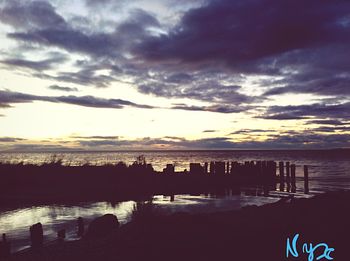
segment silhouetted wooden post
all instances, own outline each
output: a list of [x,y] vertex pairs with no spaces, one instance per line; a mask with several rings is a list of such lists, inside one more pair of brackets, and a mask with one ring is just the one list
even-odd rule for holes
[[274,190],[276,190],[277,176],[277,163],[274,161],[272,161],[272,170],[273,182]]
[[305,194],[308,194],[309,192],[309,183],[308,170],[308,166],[306,165],[304,165],[304,190]]
[[78,230],[77,234],[80,238],[81,237],[84,235],[85,229],[84,225],[84,221],[82,217],[79,217],[77,221],[78,226]]
[[10,242],[7,241],[6,234],[4,234],[6,233],[2,234],[2,242],[0,242],[0,259],[2,258],[6,258],[10,256],[11,252],[11,246]]
[[280,182],[280,190],[284,190],[284,184],[285,180],[284,175],[284,164],[281,160],[281,162],[279,162],[279,166]]
[[295,164],[291,164],[291,168],[290,166],[291,172],[291,185],[292,187],[291,192],[294,193],[296,192],[296,168]]
[[205,162],[204,165],[204,170],[205,174],[208,174],[208,162]]
[[260,161],[258,165],[258,170],[261,169],[259,172],[261,172],[262,175],[264,180],[263,181],[263,186],[264,196],[268,196],[271,186],[273,183],[274,182],[272,176],[272,162],[270,161],[264,161],[261,163]]
[[31,246],[34,248],[39,248],[43,246],[43,231],[42,224],[40,223],[39,223],[32,225],[30,228],[30,232]]
[[286,181],[288,185],[290,182],[290,162],[286,162]]
[[215,163],[214,162],[210,162],[209,169],[209,171],[211,175],[215,174]]
[[290,192],[290,162],[286,162],[286,179],[287,187],[287,191]]

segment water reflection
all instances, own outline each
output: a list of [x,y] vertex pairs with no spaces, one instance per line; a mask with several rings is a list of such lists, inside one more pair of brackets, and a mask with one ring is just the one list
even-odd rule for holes
[[77,206],[53,205],[25,208],[3,212],[0,216],[0,231],[7,234],[12,243],[12,250],[16,251],[29,246],[29,227],[33,224],[39,222],[43,223],[44,235],[44,240],[49,241],[55,239],[57,231],[61,229],[66,229],[68,240],[77,238],[76,230],[77,218],[82,217],[88,222],[95,218],[104,214],[111,213],[117,215],[117,216],[122,224],[128,221],[128,218],[136,202],[132,201],[120,202],[122,203],[112,204],[106,202],[88,203]]
[[[137,203],[134,201],[124,201],[126,202],[113,203],[107,202],[87,203],[73,206],[63,205],[50,205],[17,209],[0,212],[0,232],[7,234],[12,243],[12,251],[17,251],[29,247],[30,243],[29,238],[29,228],[33,223],[41,222],[44,230],[44,241],[47,242],[56,239],[56,232],[64,228],[67,232],[66,236],[67,240],[72,240],[77,239],[77,217],[83,217],[87,225],[93,219],[107,213],[115,214],[118,218],[121,224],[128,222]],[[228,190],[213,194],[199,195],[153,196],[152,202],[156,208],[160,209],[163,214],[178,212],[201,213],[234,210],[249,205],[255,205],[259,206],[268,203],[272,203],[277,201],[283,196],[289,195],[289,193],[282,191],[269,191],[269,196],[265,196],[265,191],[260,187],[254,188],[245,188],[239,191]],[[309,197],[300,191],[293,195],[296,197]]]

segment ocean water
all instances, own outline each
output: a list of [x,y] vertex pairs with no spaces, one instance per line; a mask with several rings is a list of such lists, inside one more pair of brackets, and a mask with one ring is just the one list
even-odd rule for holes
[[[213,161],[240,161],[264,160],[287,161],[296,164],[297,188],[296,197],[307,197],[311,195],[303,195],[303,165],[309,165],[310,194],[312,195],[328,191],[350,189],[350,150],[304,151],[242,151],[134,151],[112,152],[74,152],[46,153],[0,153],[0,162],[20,162],[40,164],[51,160],[54,155],[58,158],[62,158],[64,164],[79,165],[87,163],[100,165],[122,161],[130,164],[140,155],[144,155],[147,162],[152,164],[155,170],[161,171],[167,163],[175,164],[177,171],[189,168],[189,163],[194,162],[203,163]],[[85,202],[78,205],[54,205],[32,206],[14,209],[0,209],[0,233],[6,233],[11,241],[13,252],[29,247],[29,226],[40,221],[44,227],[45,242],[55,239],[57,230],[66,228],[68,240],[76,239],[76,219],[80,216],[84,218],[87,223],[96,217],[108,213],[116,214],[121,223],[127,223],[135,206],[141,202],[129,201],[114,204],[107,202]],[[161,195],[154,196],[153,201],[154,205],[165,213],[171,213],[179,211],[192,213],[197,212],[208,212],[238,209],[247,205],[260,205],[275,202],[287,192],[279,191],[272,192],[268,197],[261,196],[259,190],[250,189],[249,193],[242,190],[241,195],[227,195],[223,197],[218,197],[211,195],[176,195],[174,201]]]
[[130,164],[135,161],[137,156],[144,155],[147,162],[152,164],[155,170],[161,171],[167,163],[175,164],[175,170],[180,170],[189,169],[189,163],[193,162],[197,162],[201,163],[213,161],[240,161],[238,162],[261,160],[289,161],[296,164],[296,177],[303,177],[303,165],[309,165],[310,186],[312,190],[319,191],[325,191],[350,188],[350,150],[293,150],[249,151],[245,150],[227,151],[144,151],[100,152],[67,152],[45,153],[0,153],[0,162],[19,162],[40,164],[45,162],[49,162],[53,156],[63,159],[63,164],[80,165],[87,163],[101,165],[108,163],[116,163],[120,161]]

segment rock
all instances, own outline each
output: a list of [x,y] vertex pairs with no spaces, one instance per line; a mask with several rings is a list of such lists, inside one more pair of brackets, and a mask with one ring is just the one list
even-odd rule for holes
[[30,228],[30,234],[31,244],[33,248],[37,248],[42,247],[43,243],[43,228],[41,223],[39,223],[32,225]]
[[119,222],[116,216],[112,214],[107,214],[97,218],[91,222],[88,228],[88,231],[86,235],[89,238],[98,238],[107,236],[113,234],[119,227]]

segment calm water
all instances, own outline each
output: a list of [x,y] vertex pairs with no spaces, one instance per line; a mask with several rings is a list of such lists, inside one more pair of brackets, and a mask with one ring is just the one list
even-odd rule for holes
[[[101,165],[107,163],[115,163],[119,161],[123,161],[130,164],[141,154],[145,156],[148,163],[151,163],[156,170],[162,170],[167,163],[174,163],[177,170],[188,169],[189,162],[231,161],[271,160],[280,161],[289,161],[297,165],[297,196],[302,196],[302,165],[309,165],[310,187],[311,194],[332,190],[350,189],[350,150],[335,151],[191,151],[121,152],[85,152],[55,153],[58,157],[63,158],[64,164],[79,165],[88,163]],[[127,222],[136,203],[132,200],[115,204],[104,202],[86,203],[73,206],[56,205],[24,208],[8,210],[0,209],[0,233],[7,233],[12,242],[14,252],[15,251],[29,246],[29,226],[39,221],[44,225],[45,240],[51,240],[56,237],[56,233],[59,229],[66,228],[68,239],[75,239],[76,231],[76,218],[80,216],[85,218],[87,222],[98,216],[108,213],[113,213],[117,215],[122,224]],[[207,196],[178,195],[172,203],[168,197],[155,196],[153,201],[156,206],[166,212],[184,211],[189,212],[208,212],[235,209],[251,204],[260,205],[276,201],[284,192],[273,192],[270,197],[263,197],[251,190],[249,194],[233,195],[219,198]],[[10,162],[43,163],[49,161],[53,154],[49,153],[0,153],[0,162]]]

